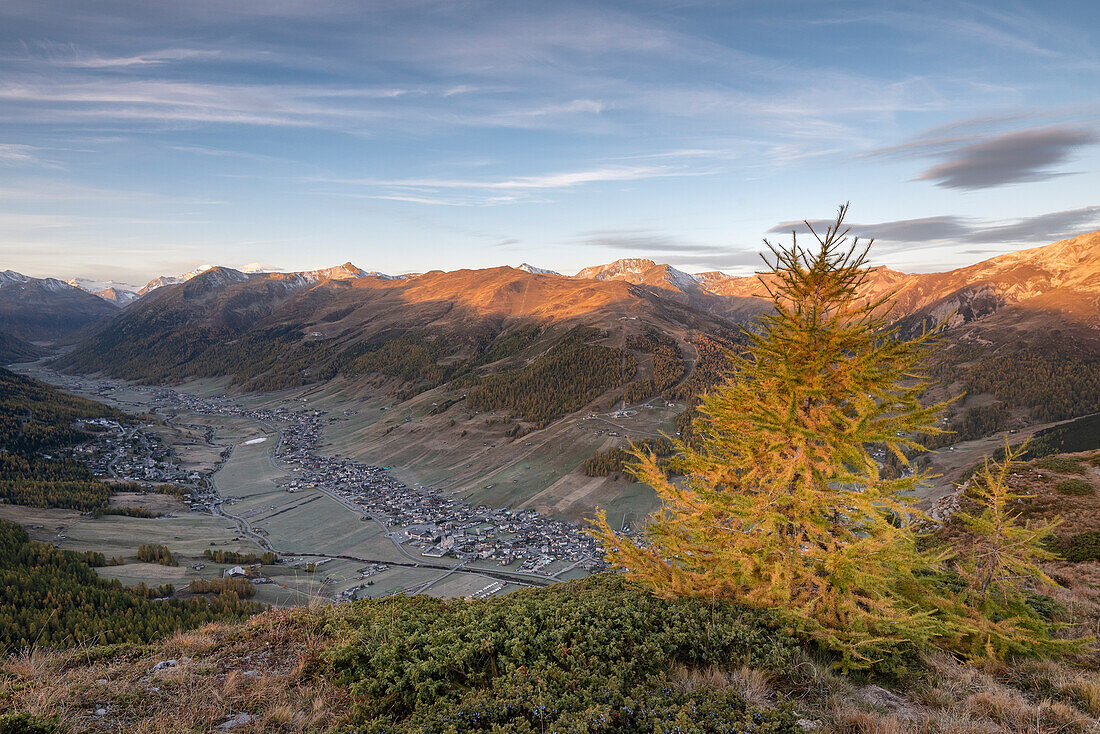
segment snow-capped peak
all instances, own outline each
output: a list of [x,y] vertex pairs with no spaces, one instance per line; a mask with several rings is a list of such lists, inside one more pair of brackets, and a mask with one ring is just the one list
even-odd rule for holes
[[138,298],[137,287],[132,285],[111,280],[102,281],[85,278],[72,278],[66,281],[69,285],[90,293],[121,307],[130,303]]
[[605,265],[587,267],[578,272],[574,277],[584,279],[606,280],[631,275],[639,276],[657,266],[654,261],[642,258],[624,258]]
[[552,270],[537,267],[526,263],[521,263],[516,269],[533,274],[554,275],[561,275],[557,272]]
[[176,276],[161,276],[152,280],[137,292],[140,297],[151,291],[164,286],[175,285],[187,281],[204,272],[213,268],[213,265],[206,264],[187,273]]
[[11,284],[18,284],[27,283],[30,279],[30,277],[9,269],[4,271],[0,272],[0,287]]
[[77,288],[68,283],[54,278],[47,277],[41,280],[41,286],[44,290],[55,293],[69,291]]
[[376,271],[365,271],[349,261],[341,265],[328,268],[293,273],[302,277],[308,282],[317,282],[325,280],[347,280],[371,277],[393,280],[395,277]]
[[684,272],[670,266],[666,266],[664,279],[674,287],[682,291],[698,287],[700,280],[698,277]]

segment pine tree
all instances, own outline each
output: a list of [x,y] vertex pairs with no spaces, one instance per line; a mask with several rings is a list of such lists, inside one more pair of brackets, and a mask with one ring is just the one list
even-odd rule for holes
[[[639,451],[631,472],[656,490],[663,506],[649,519],[642,544],[615,535],[601,510],[594,532],[603,543],[610,562],[663,597],[696,596],[734,600],[751,606],[778,610],[807,634],[842,654],[842,667],[864,667],[900,644],[920,644],[954,631],[938,610],[952,605],[940,603],[924,581],[944,559],[918,550],[912,522],[920,515],[909,502],[911,491],[926,483],[927,475],[911,468],[905,450],[921,450],[913,435],[937,435],[936,418],[944,404],[924,406],[919,399],[927,386],[919,365],[933,343],[931,333],[906,341],[885,321],[889,298],[867,298],[867,250],[843,228],[846,204],[822,237],[812,229],[814,248],[801,249],[795,236],[787,248],[764,241],[773,256],[760,280],[774,308],[749,332],[746,353],[732,356],[734,368],[725,381],[701,398],[691,446],[677,440],[673,479],[652,454]],[[873,451],[891,452],[910,472],[898,478],[884,479]]]

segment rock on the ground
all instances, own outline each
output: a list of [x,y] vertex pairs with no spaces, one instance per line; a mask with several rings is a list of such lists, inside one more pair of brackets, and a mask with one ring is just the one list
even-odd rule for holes
[[254,717],[247,713],[240,713],[219,725],[218,728],[222,730],[228,730],[251,723]]

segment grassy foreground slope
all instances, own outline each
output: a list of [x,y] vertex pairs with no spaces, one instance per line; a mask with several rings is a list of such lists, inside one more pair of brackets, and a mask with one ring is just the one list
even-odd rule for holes
[[[729,604],[658,600],[609,574],[477,602],[402,597],[323,608],[269,611],[241,623],[217,623],[152,644],[31,652],[9,659],[0,672],[0,708],[42,723],[46,731],[182,732],[214,730],[230,722],[236,732],[364,731],[369,732],[834,732],[874,734],[904,732],[1093,732],[1100,709],[1100,676],[1079,664],[1033,661],[967,667],[945,656],[910,661],[910,673],[900,680],[870,682],[831,673],[828,659],[781,628],[773,617]],[[1097,619],[1099,607],[1089,591],[1063,592],[1057,601],[1067,617]]]

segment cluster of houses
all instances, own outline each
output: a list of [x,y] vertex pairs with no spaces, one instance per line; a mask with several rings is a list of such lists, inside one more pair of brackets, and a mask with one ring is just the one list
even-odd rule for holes
[[122,481],[144,483],[170,483],[184,485],[195,484],[200,478],[199,474],[182,469],[174,460],[170,451],[156,434],[142,431],[110,419],[102,418],[82,421],[91,432],[91,440],[68,449],[68,454],[86,464],[95,475],[105,477],[110,476]]

